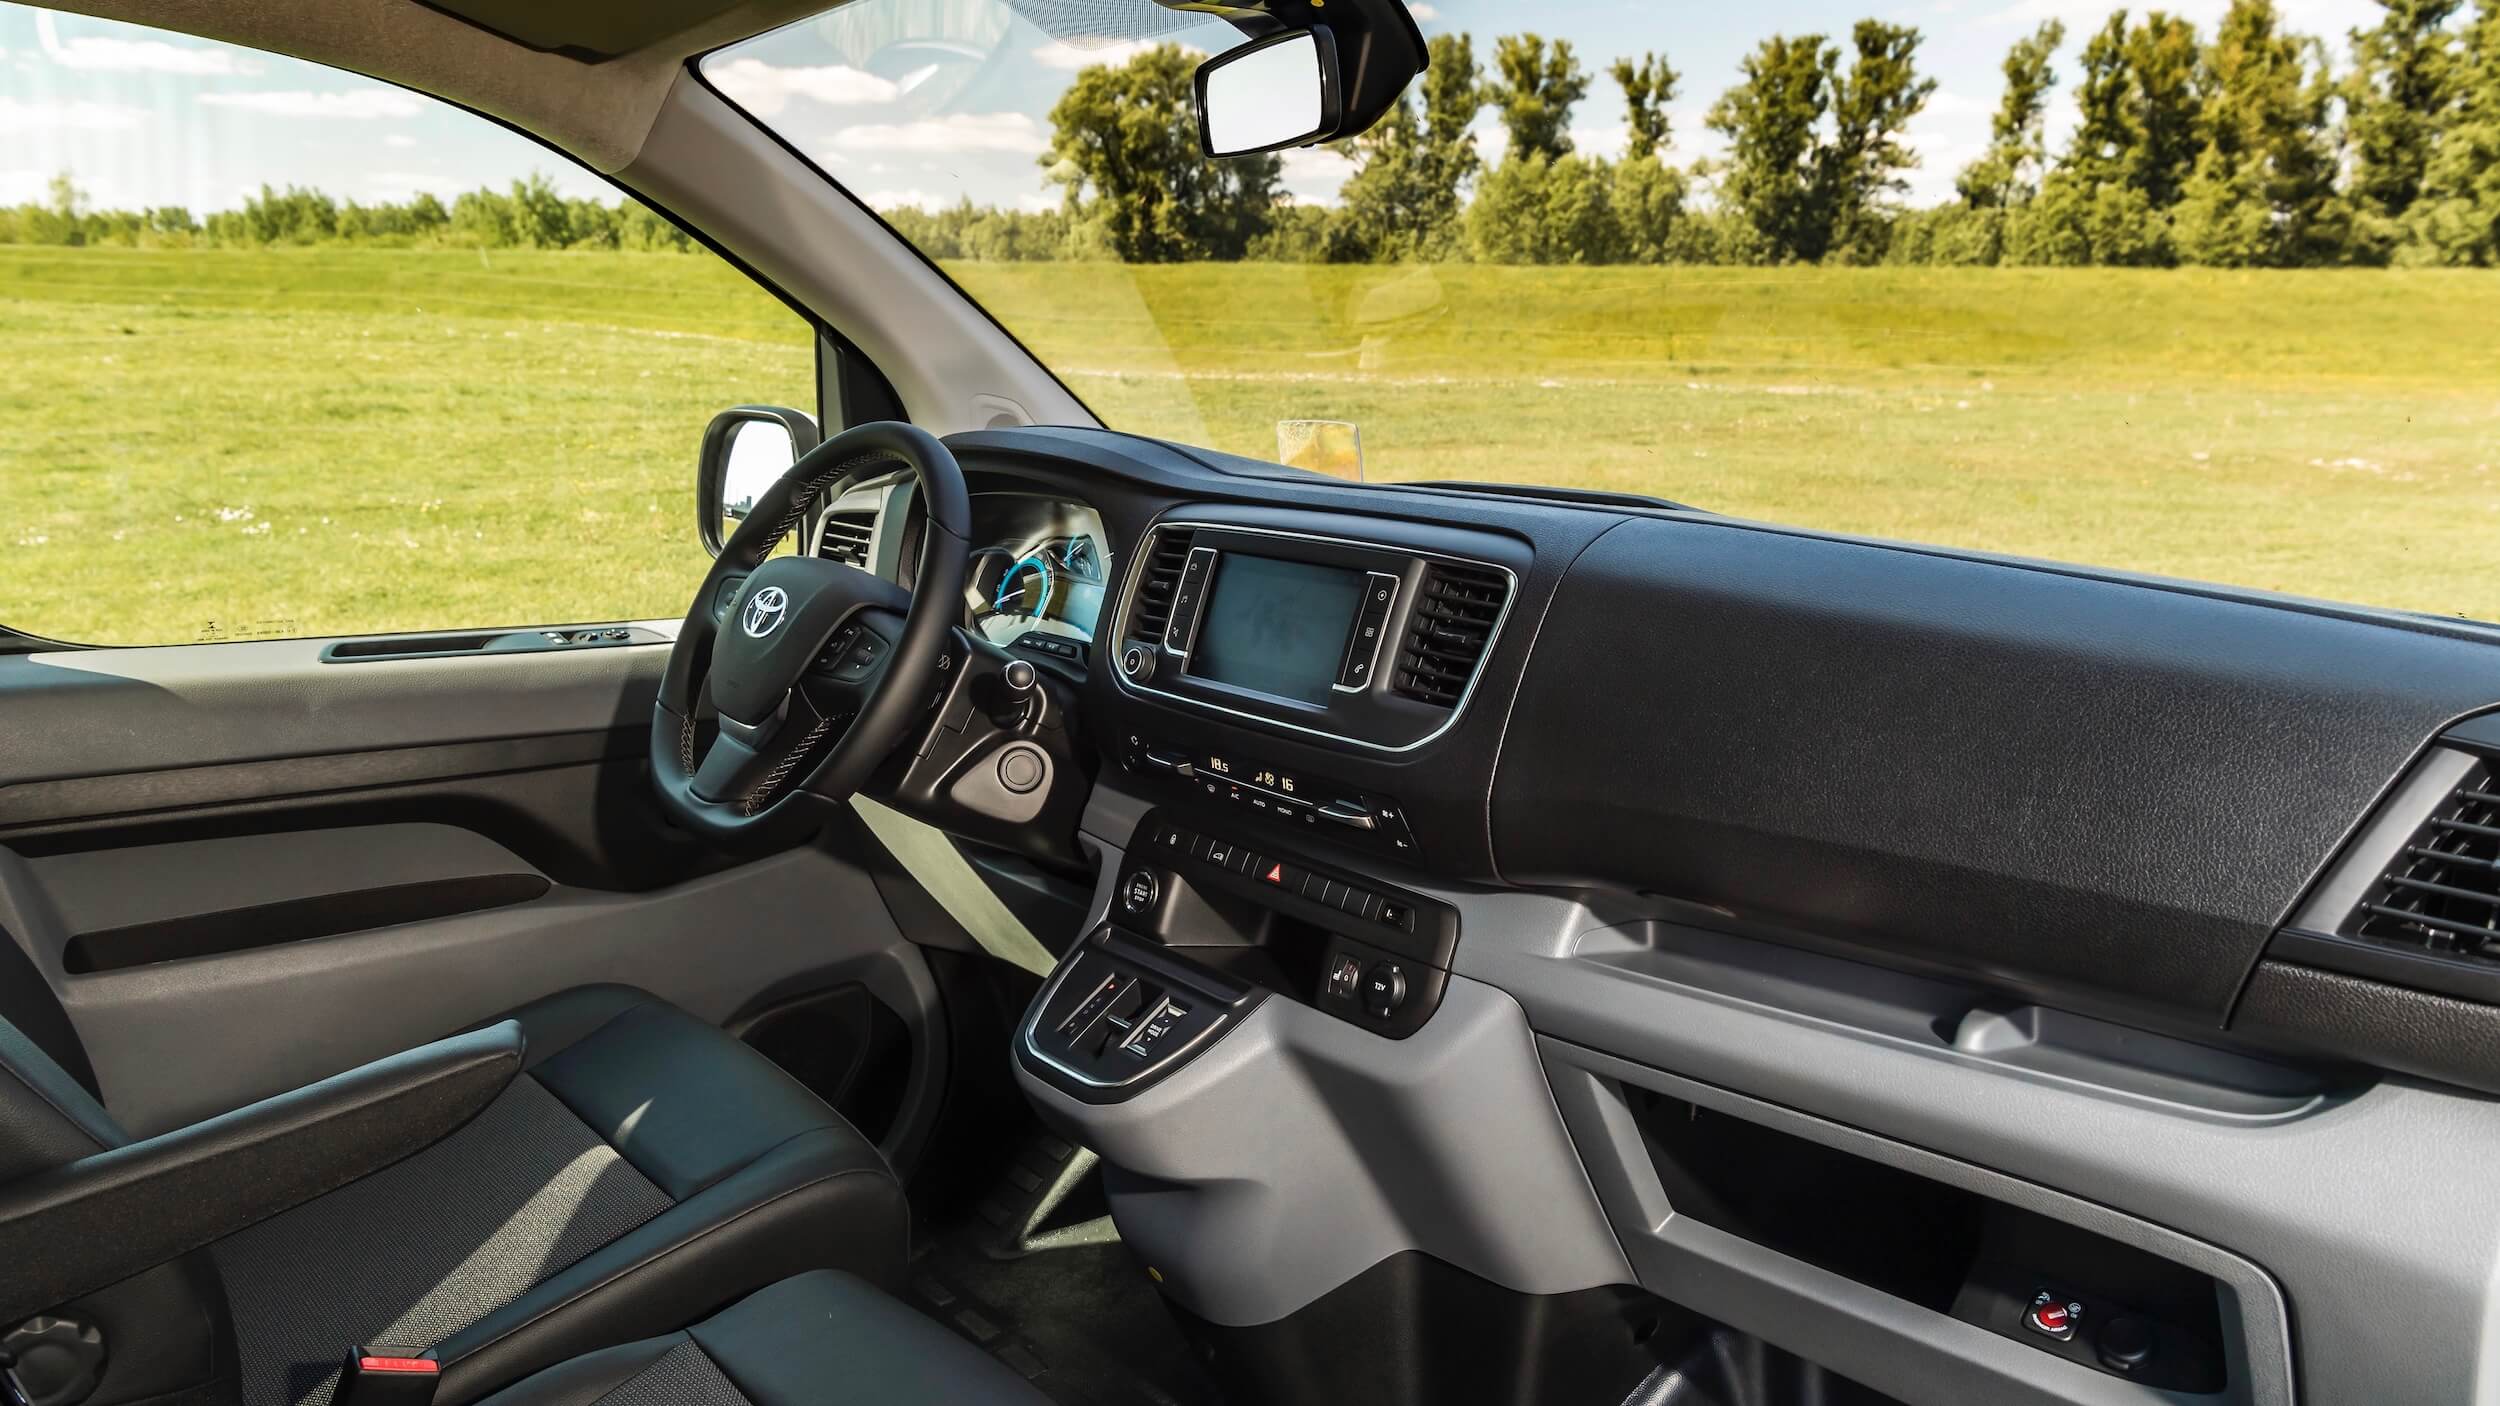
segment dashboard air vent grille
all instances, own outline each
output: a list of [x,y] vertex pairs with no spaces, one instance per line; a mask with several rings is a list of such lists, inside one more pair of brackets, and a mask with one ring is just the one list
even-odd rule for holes
[[871,539],[876,516],[870,512],[840,512],[829,515],[825,523],[818,554],[823,559],[836,561],[864,569],[869,565]]
[[1194,540],[1193,532],[1166,530],[1157,533],[1141,574],[1126,633],[1127,637],[1160,642],[1169,621],[1174,597]]
[[1428,563],[1398,658],[1393,687],[1397,693],[1441,708],[1454,708],[1464,695],[1478,667],[1507,600],[1508,580],[1502,573],[1486,567],[1439,561]]
[[2500,774],[2491,760],[2479,761],[2407,840],[2346,921],[2343,935],[2438,953],[2500,962]]

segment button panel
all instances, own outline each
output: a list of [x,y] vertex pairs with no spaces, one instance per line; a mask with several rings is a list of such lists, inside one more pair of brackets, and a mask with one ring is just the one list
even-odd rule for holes
[[[1262,901],[1299,900],[1287,909],[1309,916],[1331,928],[1362,933],[1365,938],[1420,961],[1446,967],[1454,950],[1454,919],[1445,940],[1439,924],[1419,922],[1420,904],[1409,896],[1382,892],[1374,881],[1331,872],[1224,837],[1202,834],[1174,820],[1156,815],[1140,826],[1139,840],[1170,859],[1184,859],[1224,875],[1239,877],[1256,886]],[[1122,883],[1121,904],[1131,914],[1142,915],[1161,896],[1150,874],[1140,868]],[[1327,911],[1314,915],[1305,904]]]
[[1371,683],[1398,591],[1399,577],[1383,572],[1367,573],[1365,593],[1355,627],[1349,639],[1337,684],[1343,691],[1361,691]]
[[1344,787],[1326,778],[1284,769],[1234,752],[1189,751],[1134,734],[1126,739],[1120,762],[1132,774],[1187,783],[1196,799],[1294,830],[1413,861],[1419,853],[1402,807],[1393,799]]
[[1090,1102],[1122,1099],[1175,1066],[1260,999],[1260,992],[1179,960],[1156,945],[1115,929],[1102,929],[1068,957],[1028,1013],[1020,1036],[1024,1054],[1071,1094]]
[[1216,553],[1212,548],[1198,547],[1190,552],[1175,592],[1163,643],[1165,650],[1173,655],[1186,658],[1193,644],[1202,602],[1211,575]]
[[[1194,893],[1196,902],[1177,901],[1161,910],[1166,920],[1204,904],[1247,903],[1296,922],[1247,925],[1275,955],[1264,977],[1299,1000],[1390,1038],[1404,1038],[1428,1021],[1446,987],[1457,938],[1457,912],[1443,903],[1386,888],[1379,880],[1324,868],[1257,842],[1201,833],[1185,821],[1156,812],[1142,820],[1127,856],[1131,869],[1165,866],[1169,893]],[[1192,941],[1184,932],[1157,930],[1154,935],[1185,949]]]

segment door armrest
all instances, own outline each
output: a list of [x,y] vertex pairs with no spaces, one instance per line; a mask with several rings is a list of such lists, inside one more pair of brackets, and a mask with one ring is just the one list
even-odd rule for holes
[[162,1135],[111,1149],[0,1186],[0,1323],[14,1323],[140,1273],[374,1173],[430,1145],[469,1121],[501,1092],[521,1068],[525,1041],[518,1022],[508,1021],[416,1048]]

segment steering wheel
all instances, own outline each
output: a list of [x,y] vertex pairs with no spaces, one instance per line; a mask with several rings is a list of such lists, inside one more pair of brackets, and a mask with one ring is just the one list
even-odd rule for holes
[[[795,836],[865,784],[931,699],[931,682],[948,667],[970,553],[969,498],[958,462],[937,438],[910,424],[877,421],[847,430],[808,452],[759,498],[712,565],[678,634],[655,705],[650,761],[662,806],[673,819],[711,840],[743,847]],[[769,556],[811,509],[834,500],[864,473],[898,464],[913,471],[928,526],[915,592],[853,566],[804,555]],[[718,724],[707,749],[701,741],[707,717]]]

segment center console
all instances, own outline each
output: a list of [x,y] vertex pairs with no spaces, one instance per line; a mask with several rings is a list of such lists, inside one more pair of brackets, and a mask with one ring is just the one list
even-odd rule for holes
[[1019,1054],[1034,1074],[1089,1104],[1131,1097],[1182,1065],[1265,998],[1280,996],[1387,1039],[1405,1039],[1424,1027],[1441,1003],[1459,935],[1458,914],[1449,905],[1257,838],[1207,830],[1156,811],[1139,822],[1116,881],[1107,918],[1054,973],[1019,1033]]

